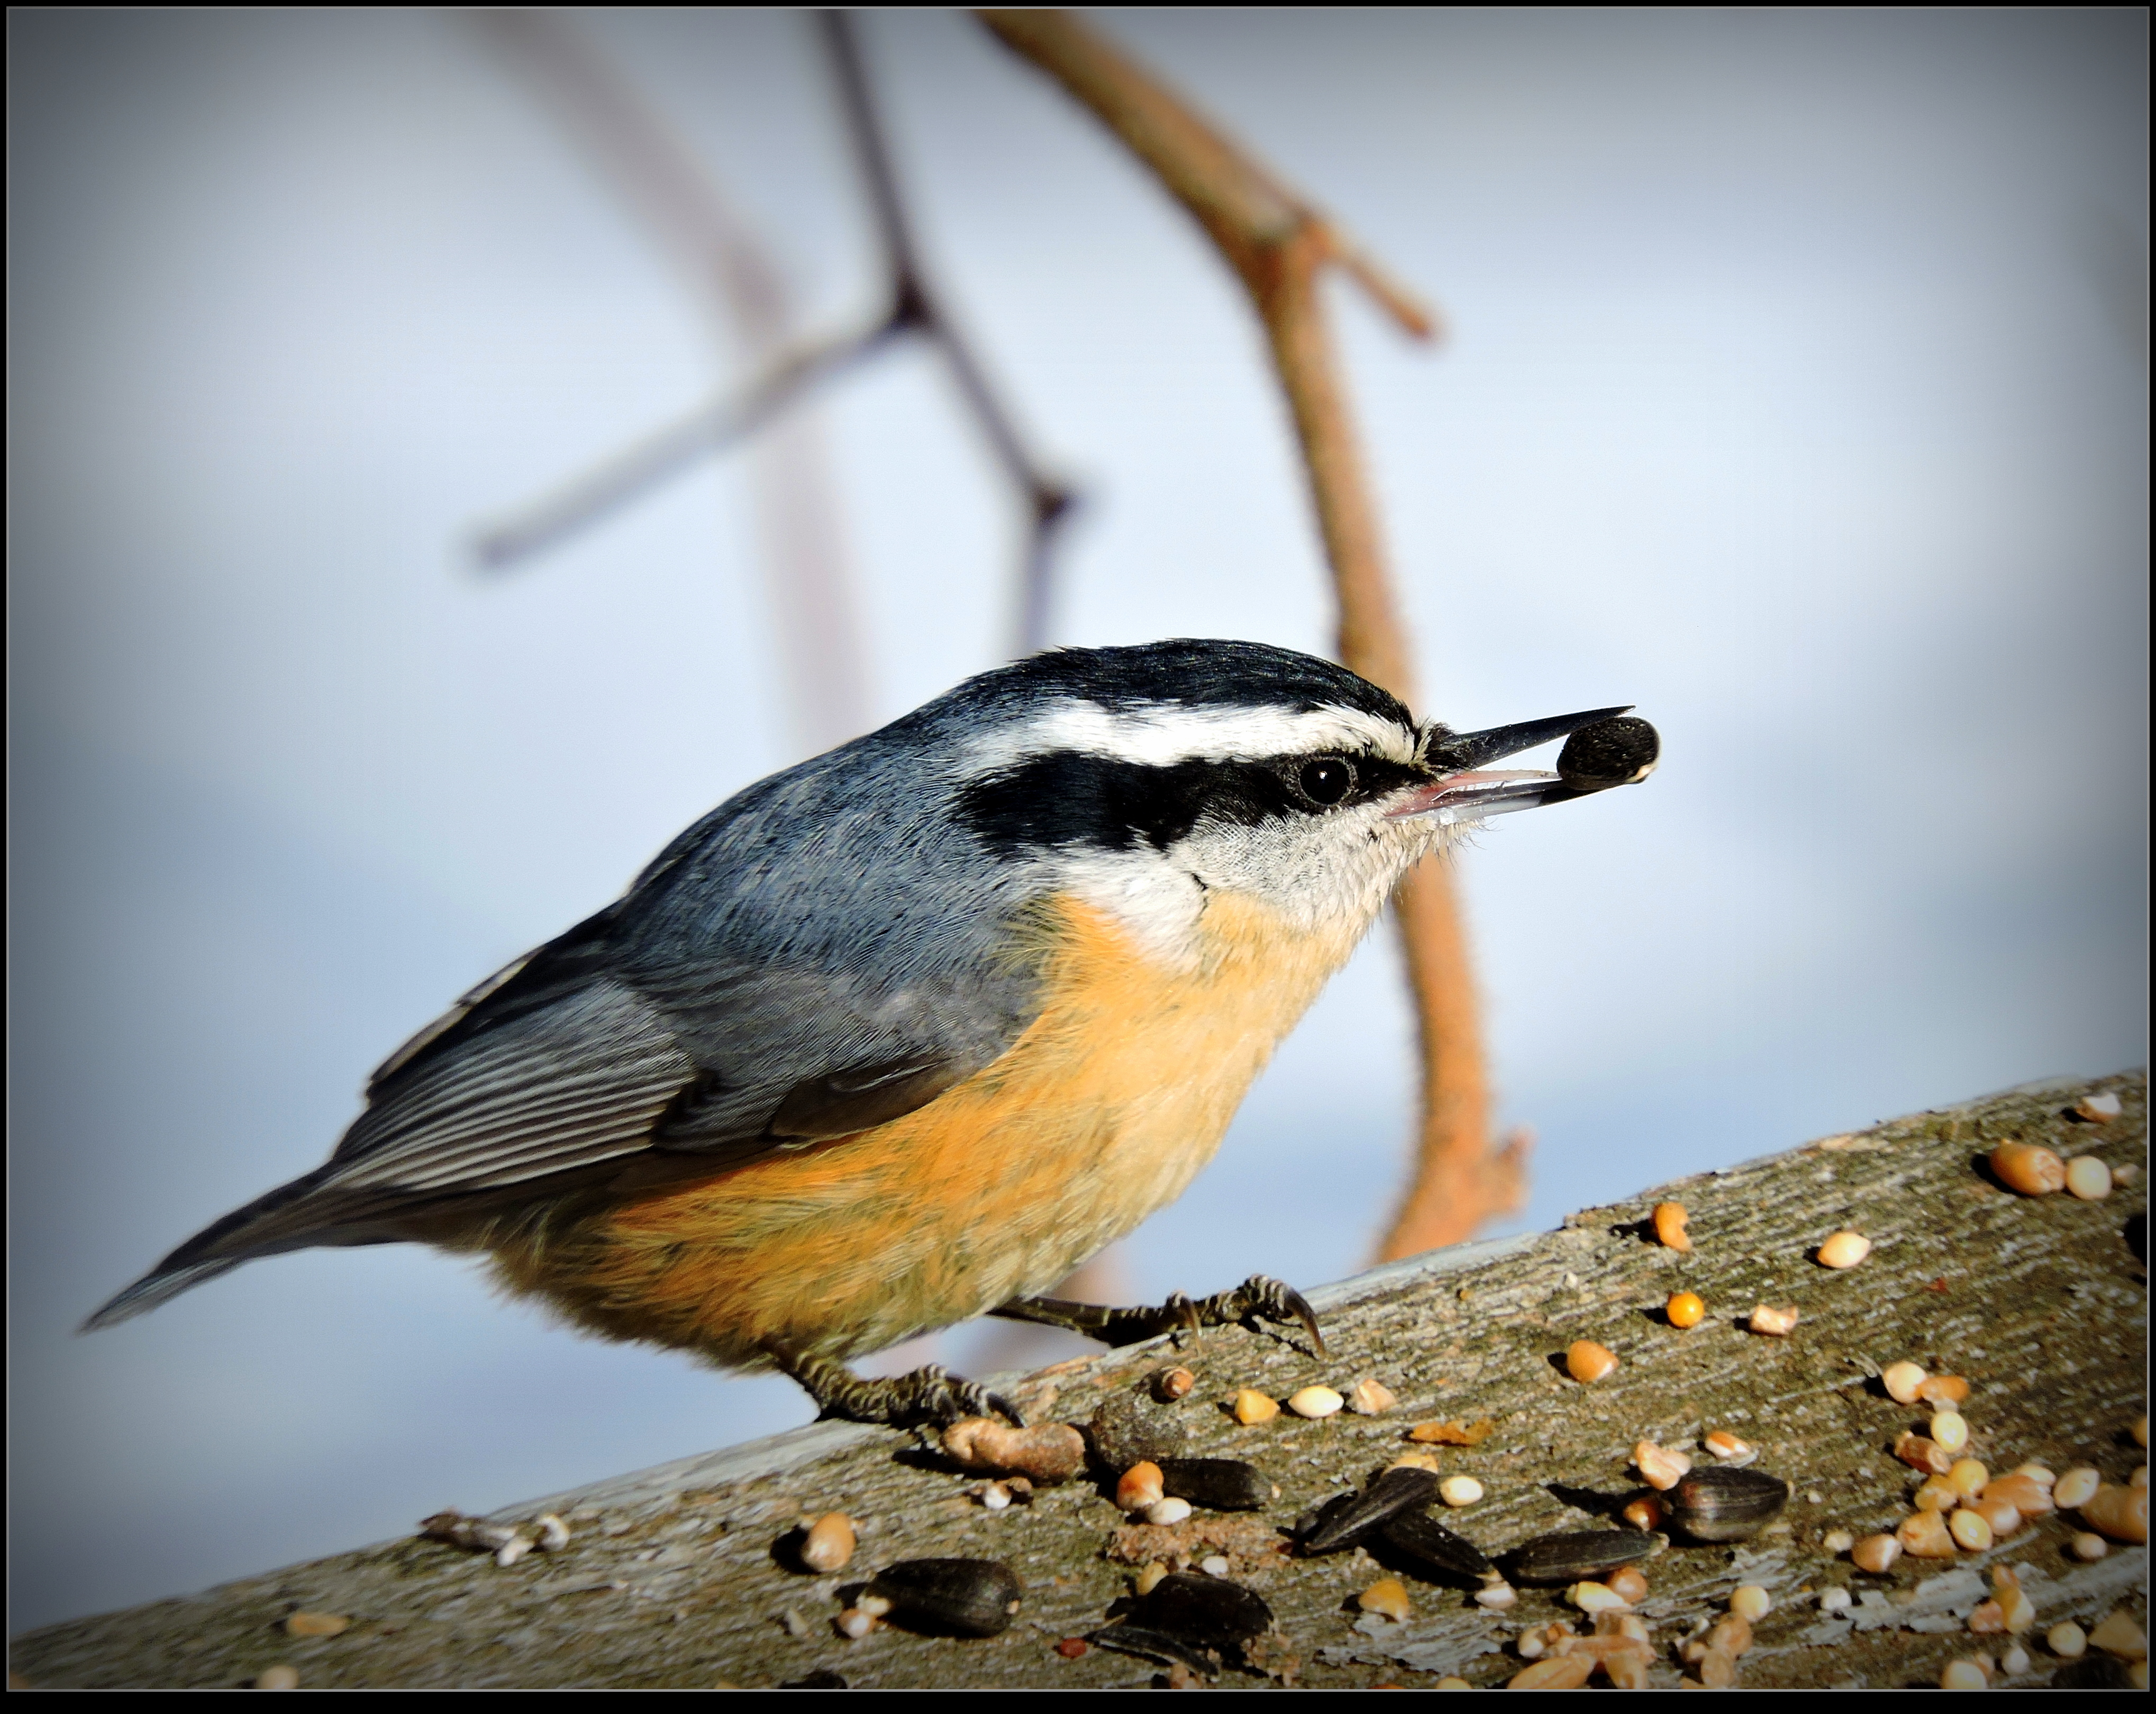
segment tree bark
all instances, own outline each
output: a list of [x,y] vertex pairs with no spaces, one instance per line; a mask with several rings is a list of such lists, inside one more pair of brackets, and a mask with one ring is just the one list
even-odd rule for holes
[[[1571,1216],[1561,1229],[1418,1256],[1313,1293],[1332,1354],[1320,1361],[1274,1331],[1213,1330],[1059,1366],[1004,1385],[1034,1420],[1083,1422],[1172,1362],[1192,1369],[1197,1388],[1180,1404],[1157,1409],[1191,1453],[1255,1462],[1281,1497],[1260,1513],[1197,1515],[1185,1526],[1132,1527],[1100,1486],[1084,1479],[990,1512],[972,1497],[982,1483],[892,1431],[826,1424],[603,1482],[497,1515],[505,1522],[556,1511],[573,1539],[504,1568],[484,1553],[413,1537],[254,1577],[195,1597],[54,1625],[16,1640],[11,1665],[33,1686],[179,1687],[249,1684],[278,1665],[321,1688],[773,1686],[823,1670],[857,1686],[1101,1687],[1147,1683],[1159,1669],[1097,1648],[1067,1659],[1055,1645],[1106,1624],[1147,1559],[1229,1560],[1228,1574],[1268,1602],[1279,1626],[1250,1670],[1229,1667],[1224,1685],[1500,1684],[1522,1667],[1516,1640],[1563,1615],[1560,1591],[1522,1588],[1518,1605],[1488,1612],[1461,1590],[1406,1577],[1413,1610],[1404,1623],[1358,1612],[1354,1598],[1393,1570],[1358,1552],[1293,1558],[1283,1531],[1306,1509],[1409,1450],[1411,1425],[1488,1419],[1495,1430],[1478,1448],[1436,1448],[1445,1472],[1475,1475],[1481,1501],[1446,1522],[1492,1553],[1543,1532],[1605,1527],[1597,1511],[1635,1490],[1630,1456],[1641,1439],[1687,1448],[1698,1436],[1727,1428],[1758,1453],[1753,1465],[1793,1485],[1789,1508],[1756,1539],[1720,1547],[1674,1545],[1645,1566],[1656,1684],[1675,1685],[1678,1649],[1743,1583],[1765,1588],[1774,1606],[1738,1665],[1746,1686],[1934,1685],[1943,1662],[2005,1640],[1970,1634],[1989,1571],[2017,1568],[2040,1613],[2036,1663],[2019,1683],[2102,1675],[2103,1664],[2070,1667],[2038,1645],[2043,1627],[2125,1608],[2146,1624],[2146,1548],[2120,1546],[2086,1564],[2066,1551],[2076,1518],[2039,1518],[1991,1548],[1948,1562],[1905,1558],[1888,1575],[1856,1573],[1829,1532],[1891,1530],[1919,1478],[1892,1450],[1905,1430],[1922,1430],[1931,1408],[1897,1405],[1876,1375],[1905,1357],[1967,1378],[1970,1451],[1996,1473],[2031,1459],[2058,1472],[2085,1462],[2116,1484],[2148,1457],[2130,1434],[2146,1409],[2146,1176],[2133,1176],[2102,1201],[2022,1198],[1988,1175],[1984,1156],[2010,1139],[2146,1173],[2146,1079],[2063,1080],[1884,1123]],[[1023,1583],[1022,1609],[1002,1635],[972,1641],[891,1629],[850,1643],[833,1629],[848,1592],[880,1568],[905,1558],[989,1557],[1009,1563]],[[1313,1383],[1344,1391],[1373,1376],[1399,1395],[1389,1414],[1238,1425],[1224,1404],[1241,1387],[1282,1398]],[[843,1572],[819,1578],[789,1568],[786,1542],[804,1519],[850,1513],[860,1532],[855,1558]],[[1680,1200],[1690,1212],[1688,1255],[1659,1246],[1646,1218],[1657,1201]],[[1815,1247],[1851,1227],[1873,1239],[1859,1265],[1838,1272],[1817,1265]],[[1607,1346],[1620,1365],[1583,1388],[1562,1367],[1576,1340]],[[1801,1319],[1786,1338],[1743,1330],[1754,1304],[1794,1306]],[[1701,1295],[1706,1320],[1687,1332],[1659,1311],[1673,1291]],[[2081,1096],[2115,1092],[2123,1113],[2102,1125],[2067,1117]],[[306,1639],[289,1633],[295,1610],[352,1621],[340,1636]],[[1820,1592],[1843,1587],[1855,1605],[1841,1618],[1820,1610]]]

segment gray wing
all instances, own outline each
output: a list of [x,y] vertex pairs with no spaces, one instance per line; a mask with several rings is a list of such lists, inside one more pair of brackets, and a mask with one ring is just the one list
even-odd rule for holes
[[[490,978],[390,1057],[369,1082],[367,1107],[322,1167],[214,1223],[91,1318],[94,1327],[126,1318],[244,1259],[312,1245],[382,1242],[411,1235],[413,1223],[456,1208],[501,1207],[654,1167],[718,1168],[863,1131],[918,1108],[998,1057],[1037,1014],[1036,972],[999,956],[1015,895],[952,884],[934,822],[911,829],[922,860],[898,866],[881,860],[907,827],[784,801],[818,763],[747,793],[684,835],[617,905]],[[771,871],[772,826],[814,829],[819,849]],[[905,884],[897,897],[871,896],[896,872]]]

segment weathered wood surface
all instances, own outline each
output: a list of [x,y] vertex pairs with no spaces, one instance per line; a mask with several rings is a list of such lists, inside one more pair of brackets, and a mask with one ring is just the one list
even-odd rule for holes
[[[1594,1521],[1558,1495],[1625,1494],[1636,1439],[1680,1445],[1717,1426],[1738,1431],[1796,1491],[1780,1526],[1748,1545],[1672,1549],[1649,1566],[1661,1682],[1676,1683],[1675,1648],[1743,1582],[1765,1585],[1777,1603],[1742,1666],[1750,1686],[1933,1684],[1943,1661],[1975,1645],[1962,1624],[1994,1560],[2019,1565],[2046,1627],[2067,1615],[2087,1624],[2123,1604],[2146,1624],[2146,1549],[2118,1548],[2092,1565],[2067,1557],[2068,1518],[2051,1516],[1955,1565],[1912,1562],[1873,1578],[1823,1548],[1827,1531],[1892,1528],[1916,1479],[1888,1449],[1923,1413],[1895,1405],[1873,1378],[1900,1357],[1969,1378],[1973,1450],[1998,1470],[2029,1459],[2095,1465],[2116,1481],[2147,1457],[2127,1432],[2146,1404],[2145,1174],[2102,1201],[2023,1200],[1988,1181],[1982,1152],[2010,1137],[2140,1166],[2146,1150],[2145,1080],[2138,1074],[2030,1086],[1697,1178],[1569,1219],[1561,1231],[1435,1252],[1317,1293],[1332,1355],[1322,1362],[1270,1332],[1219,1329],[1172,1352],[1165,1341],[1060,1367],[1019,1384],[1029,1416],[1081,1421],[1173,1357],[1197,1371],[1199,1387],[1175,1411],[1198,1454],[1252,1459],[1282,1491],[1266,1514],[1197,1519],[1279,1619],[1270,1677],[1229,1670],[1224,1683],[1428,1684],[1445,1672],[1499,1684],[1520,1667],[1511,1640],[1561,1613],[1553,1590],[1491,1614],[1455,1589],[1411,1583],[1415,1610],[1404,1624],[1357,1613],[1352,1598],[1383,1573],[1359,1552],[1306,1562],[1283,1557],[1280,1530],[1307,1507],[1389,1462],[1419,1419],[1491,1417],[1498,1431],[1480,1448],[1440,1455],[1486,1486],[1486,1500],[1447,1520],[1490,1549]],[[854,1686],[1146,1685],[1156,1669],[1100,1649],[1066,1660],[1053,1645],[1096,1628],[1130,1583],[1128,1557],[1177,1545],[1168,1530],[1133,1539],[1108,1500],[1083,1479],[994,1514],[968,1496],[978,1485],[898,1434],[829,1424],[511,1509],[505,1520],[559,1510],[576,1531],[569,1547],[500,1568],[489,1556],[410,1538],[22,1636],[11,1650],[17,1682],[56,1686],[235,1686],[288,1663],[307,1686],[767,1686],[830,1670]],[[1018,1621],[993,1640],[928,1640],[890,1628],[850,1643],[835,1634],[836,1592],[900,1557],[988,1556],[1009,1561],[1026,1588]],[[1222,1403],[1244,1384],[1282,1397],[1313,1381],[1345,1388],[1370,1374],[1399,1395],[1391,1414],[1238,1426]],[[861,1548],[844,1574],[818,1578],[788,1568],[781,1542],[802,1519],[831,1509],[861,1521]],[[1637,1226],[1663,1197],[1691,1210],[1692,1254],[1659,1248]],[[1585,1337],[1620,1354],[1616,1373],[1586,1388],[1561,1373],[1560,1353]],[[1818,1267],[1810,1248],[1845,1225],[1874,1239],[1873,1255],[1847,1273]],[[1758,1301],[1798,1306],[1804,1319],[1786,1340],[1740,1330]],[[2121,1096],[2124,1114],[2099,1126],[2065,1116],[2077,1095],[2102,1087]],[[1686,1333],[1663,1323],[1659,1306],[1680,1288],[1702,1294],[1710,1318]],[[303,1640],[284,1629],[295,1609],[349,1615],[343,1634]],[[1815,1594],[1836,1583],[1862,1596],[1853,1623],[1825,1618]],[[2035,1683],[2060,1666],[2032,1638]]]

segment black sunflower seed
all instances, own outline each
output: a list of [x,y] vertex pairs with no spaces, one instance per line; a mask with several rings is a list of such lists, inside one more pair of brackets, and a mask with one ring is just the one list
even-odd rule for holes
[[1184,1499],[1193,1505],[1218,1511],[1261,1510],[1271,1499],[1271,1486],[1255,1466],[1241,1460],[1168,1457],[1155,1460],[1162,1474],[1163,1495]]
[[1516,1582],[1548,1584],[1598,1579],[1623,1566],[1645,1561],[1661,1551],[1663,1542],[1654,1534],[1634,1530],[1604,1530],[1547,1534],[1522,1543],[1501,1557]]
[[890,1602],[889,1618],[907,1628],[931,1634],[981,1637],[997,1635],[1009,1626],[1019,1605],[1021,1584],[1010,1567],[998,1561],[940,1557],[901,1562],[882,1569],[869,1583],[865,1593]]
[[1201,1647],[1231,1650],[1272,1627],[1273,1615],[1267,1604],[1255,1592],[1225,1578],[1180,1571],[1165,1575],[1133,1605],[1128,1618],[1142,1629],[1162,1633]]
[[1781,1479],[1751,1468],[1711,1467],[1690,1472],[1662,1497],[1671,1522],[1689,1538],[1701,1542],[1721,1542],[1746,1539],[1756,1533],[1783,1509],[1789,1495],[1789,1485]]
[[1477,1546],[1443,1525],[1426,1511],[1413,1510],[1399,1512],[1381,1527],[1383,1541],[1421,1564],[1452,1575],[1486,1580],[1496,1575],[1492,1563]]
[[1299,1552],[1309,1557],[1349,1548],[1401,1512],[1425,1506],[1436,1492],[1439,1479],[1435,1472],[1405,1465],[1386,1470],[1363,1491],[1339,1496],[1325,1505],[1299,1536]]

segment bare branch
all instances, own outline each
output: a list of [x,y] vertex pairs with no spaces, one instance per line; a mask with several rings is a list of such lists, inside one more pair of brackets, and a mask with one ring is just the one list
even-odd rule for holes
[[[506,9],[466,13],[465,19],[553,110],[680,270],[696,300],[714,324],[730,323],[752,367],[766,370],[743,399],[715,404],[485,532],[477,547],[484,563],[503,567],[563,537],[736,434],[760,398],[766,421],[787,401],[773,396],[774,375],[800,354],[785,280],[691,150],[626,82],[584,33],[560,13]],[[813,418],[798,416],[762,439],[752,463],[757,532],[795,742],[804,754],[824,750],[866,729],[874,712],[867,654],[825,444]],[[812,365],[797,379],[795,398],[830,368]]]
[[1045,644],[1053,532],[1075,498],[1030,453],[1011,414],[1003,405],[957,320],[928,279],[897,179],[888,137],[877,108],[850,14],[826,9],[814,14],[831,64],[891,278],[893,321],[917,328],[935,343],[947,364],[958,392],[1007,476],[1025,498],[1030,513],[1026,550],[1022,559],[1017,653],[1029,653]]
[[555,492],[474,533],[473,551],[481,564],[495,569],[506,569],[631,500],[696,460],[757,430],[821,382],[865,358],[902,330],[888,320],[868,330],[844,336],[784,357],[740,396],[716,401],[646,437]]
[[[1317,290],[1327,264],[1344,270],[1408,333],[1430,337],[1437,319],[1340,236],[1332,223],[1162,80],[1069,13],[1050,10],[990,10],[977,14],[991,32],[1057,81],[1119,137],[1192,214],[1242,281],[1261,321],[1293,419],[1338,602],[1338,652],[1343,663],[1413,704],[1414,686],[1405,629],[1395,600],[1338,359]],[[1394,900],[1422,1039],[1423,1109],[1414,1176],[1380,1253],[1391,1258],[1454,1241],[1519,1205],[1525,1145],[1517,1140],[1495,1157],[1488,1149],[1486,1090],[1475,989],[1451,875],[1441,864],[1426,861],[1405,880]]]
[[[705,456],[765,424],[819,382],[906,333],[917,333],[935,346],[998,465],[1023,496],[1028,512],[1017,606],[1017,653],[1029,653],[1045,643],[1054,535],[1075,498],[1034,455],[956,319],[927,277],[850,17],[820,11],[815,23],[832,69],[889,279],[889,313],[876,327],[782,357],[739,397],[709,404],[475,534],[475,550],[483,564],[504,568],[557,543]],[[508,11],[468,13],[472,23],[543,88],[704,292],[726,300],[761,356],[784,337],[783,291],[777,275],[726,210],[707,176],[603,60],[553,13]]]

